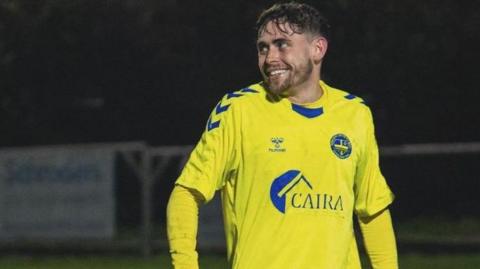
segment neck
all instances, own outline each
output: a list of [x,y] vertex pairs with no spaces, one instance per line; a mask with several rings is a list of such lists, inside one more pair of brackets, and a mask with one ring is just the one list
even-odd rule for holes
[[317,101],[323,95],[323,91],[319,83],[319,78],[314,78],[316,79],[309,80],[296,87],[289,90],[287,96],[286,96],[290,102],[297,104],[302,104],[311,103]]

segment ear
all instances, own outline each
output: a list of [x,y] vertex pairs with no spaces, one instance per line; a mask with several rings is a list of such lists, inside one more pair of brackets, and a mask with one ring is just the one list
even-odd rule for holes
[[315,64],[320,64],[325,56],[328,46],[328,42],[324,37],[320,36],[319,37],[315,37],[312,41],[311,46],[312,44],[312,53],[313,59]]

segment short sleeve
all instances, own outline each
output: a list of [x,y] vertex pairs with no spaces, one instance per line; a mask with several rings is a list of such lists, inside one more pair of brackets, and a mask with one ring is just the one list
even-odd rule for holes
[[232,163],[235,152],[235,118],[232,105],[227,98],[223,98],[216,106],[213,110],[208,120],[205,130],[196,146],[190,156],[181,174],[177,180],[176,184],[197,190],[203,195],[206,201],[212,200],[215,191],[223,187],[227,176],[231,171],[233,166]]
[[369,108],[367,106],[364,121],[364,125],[366,128],[364,138],[364,143],[358,165],[356,171],[354,187],[355,197],[355,212],[360,216],[372,216],[388,206],[393,201],[394,196],[386,182],[384,177],[381,172],[379,165],[379,153],[376,140],[372,115]]

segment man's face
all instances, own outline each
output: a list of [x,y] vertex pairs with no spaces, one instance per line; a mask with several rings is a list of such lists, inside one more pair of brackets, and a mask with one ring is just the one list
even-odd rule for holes
[[289,24],[281,24],[278,26],[273,22],[269,22],[266,26],[263,32],[259,34],[257,42],[258,58],[259,68],[265,83],[268,88],[272,93],[282,95],[288,95],[289,91],[313,78],[313,68],[312,43],[307,33],[302,34],[294,33]]

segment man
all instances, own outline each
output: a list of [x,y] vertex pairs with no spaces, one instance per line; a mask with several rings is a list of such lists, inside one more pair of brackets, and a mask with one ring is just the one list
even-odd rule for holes
[[388,206],[394,199],[378,167],[378,153],[370,110],[360,98],[329,86],[320,80],[321,65],[328,47],[326,31],[328,27],[325,19],[311,6],[297,3],[275,4],[262,13],[257,22],[258,35],[257,42],[259,68],[263,78],[263,82],[226,95],[213,110],[201,139],[191,155],[172,193],[167,210],[168,234],[174,268],[198,268],[197,254],[195,250],[198,215],[198,206],[212,199],[216,190],[221,190],[229,267],[235,269],[327,269],[360,268],[353,228],[353,213],[358,216],[368,254],[374,268],[389,269],[398,267],[395,242]]

